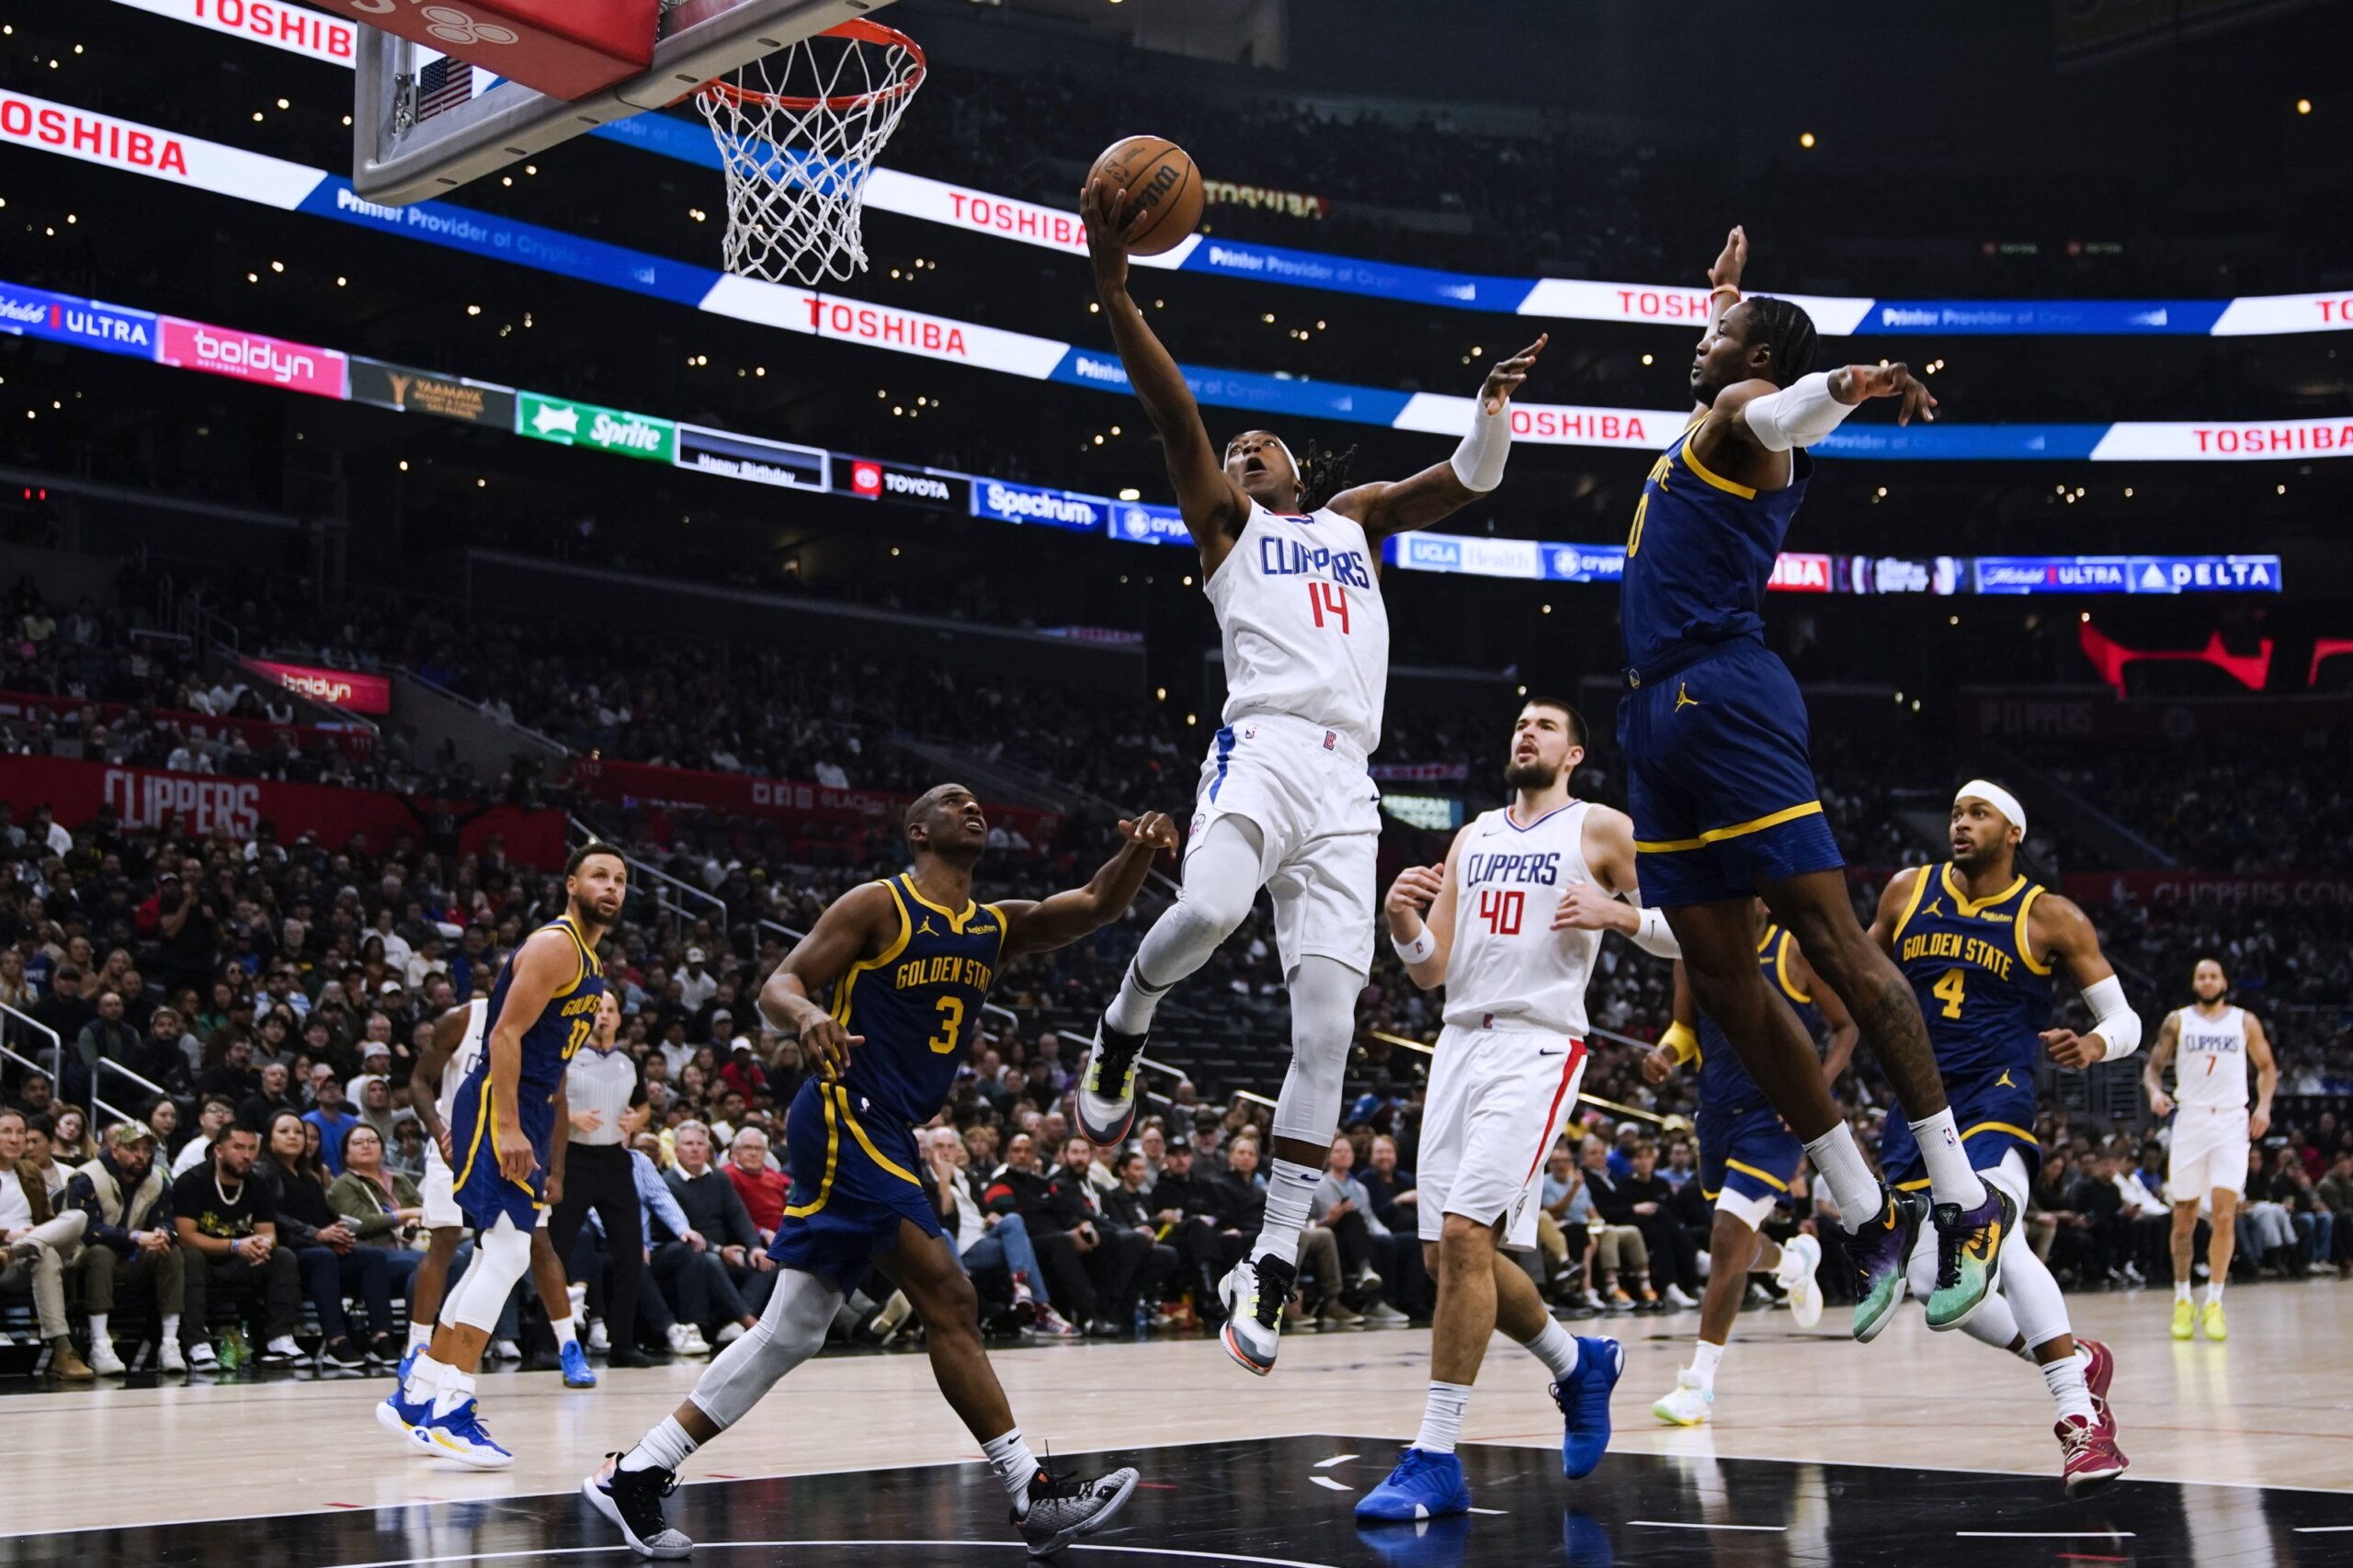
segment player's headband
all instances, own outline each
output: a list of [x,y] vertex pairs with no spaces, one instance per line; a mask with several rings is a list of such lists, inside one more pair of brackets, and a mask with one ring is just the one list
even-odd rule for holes
[[1965,798],[1977,798],[1994,807],[2020,830],[2022,835],[2027,831],[2028,822],[2023,807],[2014,794],[1998,785],[1978,778],[1964,783],[1956,793],[1955,803]]

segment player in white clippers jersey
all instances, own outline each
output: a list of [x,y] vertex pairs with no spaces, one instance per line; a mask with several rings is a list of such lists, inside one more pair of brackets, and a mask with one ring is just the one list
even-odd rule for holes
[[[2250,1145],[2268,1131],[2279,1069],[2261,1025],[2254,1016],[2227,1001],[2228,977],[2217,959],[2200,959],[2192,971],[2195,1004],[2165,1017],[2143,1077],[2154,1114],[2174,1116],[2166,1186],[2173,1210],[2171,1246],[2175,1290],[2170,1334],[2177,1340],[2189,1340],[2200,1327],[2211,1341],[2228,1336],[2222,1299],[2234,1251],[2236,1210],[2244,1191]],[[2211,1201],[2209,1278],[2203,1309],[2193,1312],[2191,1286],[2194,1233],[2200,1208]],[[2167,1061],[2174,1061],[2176,1085],[2169,1096],[2162,1085]],[[2250,1062],[2256,1070],[2257,1093],[2250,1111],[2247,1077]]]
[[1132,386],[1157,430],[1183,517],[1200,552],[1206,592],[1221,621],[1229,698],[1201,780],[1184,858],[1182,896],[1152,927],[1099,1024],[1078,1094],[1078,1126],[1098,1146],[1124,1140],[1134,1118],[1136,1064],[1159,999],[1200,965],[1248,915],[1261,886],[1270,891],[1292,1017],[1292,1058],[1276,1114],[1264,1226],[1249,1251],[1221,1284],[1225,1347],[1240,1366],[1263,1376],[1276,1362],[1281,1311],[1297,1276],[1297,1247],[1338,1120],[1356,1000],[1367,980],[1372,950],[1380,812],[1366,761],[1380,741],[1390,634],[1377,570],[1383,539],[1438,522],[1500,484],[1510,440],[1507,403],[1544,345],[1543,337],[1488,373],[1470,415],[1471,431],[1451,459],[1403,481],[1340,488],[1347,459],[1311,451],[1303,465],[1277,436],[1254,429],[1214,447],[1179,367],[1147,325],[1126,289],[1125,194],[1094,183],[1081,197],[1099,295]]
[[[411,1079],[413,1100],[427,1135],[419,1221],[428,1234],[428,1247],[413,1278],[409,1340],[397,1374],[404,1386],[415,1358],[429,1341],[449,1284],[449,1270],[465,1239],[468,1226],[455,1198],[449,1146],[456,1095],[483,1051],[488,999],[478,997],[446,1011],[435,1023],[433,1033]],[[594,1387],[597,1380],[578,1339],[564,1269],[546,1234],[548,1210],[542,1209],[532,1240],[532,1271],[542,1304],[558,1344],[561,1368],[567,1387]],[[561,1168],[551,1173],[551,1196],[561,1190]],[[618,1004],[608,1008],[618,1027]],[[513,1343],[502,1331],[501,1346]]]
[[1427,1403],[1420,1432],[1388,1479],[1358,1505],[1360,1521],[1407,1522],[1468,1511],[1471,1497],[1455,1452],[1471,1389],[1493,1333],[1499,1327],[1546,1363],[1564,1421],[1563,1472],[1580,1478],[1597,1465],[1609,1439],[1608,1400],[1625,1360],[1615,1339],[1572,1337],[1553,1320],[1528,1275],[1500,1250],[1534,1244],[1539,1170],[1574,1109],[1586,1058],[1586,991],[1603,928],[1619,929],[1661,957],[1677,953],[1662,915],[1638,907],[1631,821],[1622,812],[1571,797],[1568,778],[1586,753],[1586,725],[1566,703],[1537,698],[1520,710],[1504,778],[1515,795],[1510,807],[1484,812],[1458,832],[1443,866],[1407,868],[1393,883],[1384,904],[1392,945],[1417,986],[1447,989],[1444,1025],[1431,1065],[1416,1172],[1418,1228],[1429,1272],[1438,1284]]

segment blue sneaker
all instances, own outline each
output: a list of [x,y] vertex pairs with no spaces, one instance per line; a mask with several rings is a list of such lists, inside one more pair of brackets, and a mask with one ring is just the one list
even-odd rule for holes
[[396,1382],[401,1389],[405,1389],[415,1363],[423,1352],[424,1346],[419,1346],[408,1348],[397,1364],[395,1373]]
[[561,1348],[560,1358],[563,1383],[566,1387],[585,1389],[597,1387],[597,1379],[588,1362],[585,1349],[576,1339],[563,1343]]
[[445,1414],[429,1414],[411,1428],[410,1441],[423,1452],[456,1460],[476,1469],[501,1469],[513,1464],[514,1455],[494,1440],[482,1422],[477,1402],[470,1397]]
[[1472,1498],[1457,1455],[1435,1453],[1410,1447],[1403,1450],[1399,1461],[1387,1479],[1360,1500],[1354,1510],[1358,1520],[1372,1522],[1411,1522],[1468,1513]]
[[406,1397],[404,1380],[392,1394],[377,1405],[376,1413],[380,1425],[407,1445],[413,1445],[414,1429],[430,1419],[431,1401],[412,1402]]
[[1625,1368],[1623,1346],[1614,1338],[1578,1335],[1579,1365],[1574,1376],[1565,1383],[1555,1382],[1548,1388],[1564,1418],[1563,1455],[1564,1475],[1571,1480],[1585,1478],[1596,1469],[1606,1452],[1612,1433],[1609,1399]]

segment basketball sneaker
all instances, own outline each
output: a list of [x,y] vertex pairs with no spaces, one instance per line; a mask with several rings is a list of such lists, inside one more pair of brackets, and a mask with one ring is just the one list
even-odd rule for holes
[[1688,1369],[1680,1371],[1676,1388],[1653,1404],[1652,1413],[1660,1420],[1672,1426],[1689,1426],[1702,1425],[1710,1420],[1714,1398],[1712,1390],[1702,1387]]
[[2203,1306],[2199,1318],[2199,1325],[2209,1341],[2222,1342],[2228,1338],[2227,1325],[2221,1301],[2211,1300]]
[[1976,1209],[1965,1211],[1957,1204],[1938,1204],[1932,1212],[1938,1233],[1938,1281],[1925,1310],[1928,1327],[1940,1331],[1959,1328],[1972,1315],[1998,1282],[2000,1248],[2018,1221],[2017,1202],[1997,1186],[1986,1183],[1986,1198]]
[[1083,1133],[1097,1147],[1110,1147],[1125,1140],[1135,1116],[1137,1063],[1148,1038],[1146,1033],[1129,1034],[1113,1028],[1105,1017],[1099,1022],[1076,1098],[1078,1126]]
[[1614,1338],[1577,1336],[1579,1358],[1577,1371],[1565,1382],[1555,1382],[1547,1388],[1564,1418],[1563,1458],[1564,1476],[1574,1481],[1588,1475],[1600,1462],[1612,1435],[1609,1399],[1625,1368],[1623,1346]]
[[1139,1483],[1138,1471],[1124,1467],[1098,1478],[1057,1479],[1041,1468],[1030,1480],[1023,1504],[1012,1510],[1012,1522],[1020,1530],[1033,1560],[1052,1554],[1079,1538],[1096,1533],[1125,1506]]
[[1220,1337],[1229,1355],[1243,1368],[1261,1377],[1272,1371],[1278,1356],[1282,1314],[1297,1280],[1297,1267],[1268,1253],[1254,1262],[1245,1258],[1235,1266],[1220,1283],[1219,1295],[1228,1315]]
[[408,1348],[396,1364],[395,1376],[397,1386],[405,1390],[415,1363],[426,1348],[422,1344]]
[[422,1452],[454,1459],[475,1469],[503,1469],[514,1463],[514,1454],[494,1440],[482,1421],[477,1402],[470,1396],[447,1412],[431,1412],[410,1427],[409,1441]]
[[581,1495],[620,1531],[628,1547],[642,1557],[665,1560],[683,1559],[690,1554],[694,1541],[667,1524],[662,1504],[678,1484],[674,1472],[658,1469],[622,1471],[618,1467],[621,1454],[609,1454],[605,1464],[580,1483]]
[[1357,1503],[1354,1517],[1362,1522],[1407,1523],[1468,1513],[1472,1498],[1458,1456],[1409,1447],[1404,1450],[1389,1476]]
[[1795,1325],[1809,1329],[1817,1324],[1824,1313],[1824,1296],[1817,1276],[1822,1255],[1821,1244],[1813,1235],[1800,1233],[1784,1245],[1782,1259],[1775,1276],[1776,1282],[1786,1293]]
[[2105,1414],[2109,1390],[2112,1381],[2115,1362],[2111,1350],[2103,1342],[2078,1336],[2077,1343],[2085,1357],[2084,1375],[2087,1389],[2097,1407]]
[[560,1351],[560,1364],[563,1381],[566,1387],[579,1389],[593,1388],[597,1385],[597,1378],[588,1363],[585,1351],[577,1339],[563,1342]]
[[391,1395],[377,1404],[376,1413],[380,1425],[414,1449],[414,1429],[430,1419],[432,1400],[412,1401],[407,1395],[404,1379]]
[[2196,1327],[2196,1308],[2187,1296],[2177,1299],[2174,1303],[2171,1319],[2171,1337],[2177,1341],[2188,1341],[2193,1338]]
[[2131,1462],[2117,1445],[2113,1420],[2103,1410],[2097,1419],[2088,1421],[2080,1416],[2063,1417],[2053,1428],[2063,1449],[2063,1478],[2068,1497],[2080,1497],[2121,1476]]
[[1922,1195],[1882,1188],[1886,1207],[1880,1216],[1851,1233],[1840,1226],[1840,1245],[1856,1273],[1857,1298],[1853,1316],[1853,1338],[1867,1343],[1878,1336],[1907,1294],[1906,1261],[1928,1214],[1928,1203]]

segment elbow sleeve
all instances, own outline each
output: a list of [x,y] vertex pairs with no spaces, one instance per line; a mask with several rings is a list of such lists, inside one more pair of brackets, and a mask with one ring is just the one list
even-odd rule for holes
[[2142,1041],[2143,1023],[2127,1000],[2120,980],[2112,975],[2084,990],[2084,999],[2094,1014],[2093,1031],[2100,1035],[2106,1046],[2103,1061],[2119,1061],[2135,1054]]
[[1745,403],[1740,416],[1752,435],[1768,449],[1779,451],[1808,447],[1835,430],[1854,409],[1832,396],[1828,373],[1817,371],[1808,374],[1788,387]]
[[1654,906],[1641,909],[1641,924],[1631,938],[1641,949],[1656,956],[1675,960],[1682,957],[1679,943],[1662,911]]

